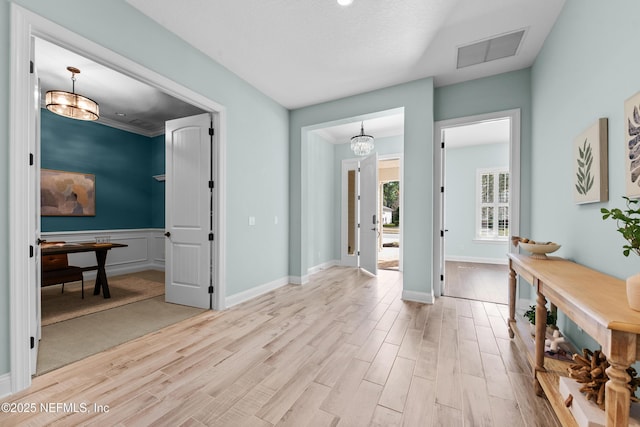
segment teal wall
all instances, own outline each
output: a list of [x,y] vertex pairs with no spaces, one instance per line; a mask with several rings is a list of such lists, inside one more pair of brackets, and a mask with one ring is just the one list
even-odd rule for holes
[[404,149],[405,155],[405,211],[404,220],[407,228],[413,231],[404,238],[404,289],[422,294],[428,298],[432,295],[431,266],[432,222],[433,150],[433,80],[428,78],[291,111],[290,116],[290,214],[291,218],[290,239],[290,272],[292,276],[304,277],[310,267],[307,253],[315,249],[309,239],[309,165],[312,160],[309,152],[308,129],[323,123],[404,107],[405,117]]
[[[155,228],[165,228],[165,183],[157,181],[154,178],[151,183],[151,218],[150,227]],[[152,176],[165,174],[165,135],[155,137],[151,138],[151,161],[150,172]]]
[[[226,107],[227,152],[226,159],[226,181],[227,203],[224,207],[227,221],[227,244],[225,248],[227,281],[226,288],[228,296],[241,292],[250,288],[287,277],[289,273],[289,134],[287,110],[211,59],[130,6],[123,0],[78,2],[70,0],[17,0],[16,3],[76,33],[142,65]],[[0,128],[5,135],[0,144],[0,322],[0,375],[9,371],[9,325],[8,244],[8,160],[9,96],[0,98]],[[10,57],[9,46],[10,10],[8,1],[0,1],[0,80],[5,94],[9,94]],[[250,214],[256,217],[256,225],[250,228],[247,219]],[[274,225],[275,215],[280,220]]]
[[[65,118],[41,109],[41,168],[94,174],[96,181],[96,215],[91,217],[73,217],[43,216],[41,220],[42,232],[65,231],[152,228],[152,215],[154,204],[153,189],[163,185],[156,182],[152,177],[152,160],[158,161],[152,157],[152,139],[147,137],[102,125],[98,123],[81,121]],[[157,192],[156,197],[163,196]]]
[[477,169],[509,168],[509,147],[507,143],[469,146],[458,148],[447,149],[445,159],[445,226],[447,230],[445,242],[445,259],[454,258],[470,258],[482,261],[503,260],[506,264],[506,254],[508,250],[508,242],[482,242],[476,240],[476,209],[478,184],[477,179]]
[[[532,69],[532,117],[533,123],[531,161],[533,179],[531,186],[531,235],[553,239],[563,246],[556,254],[622,279],[640,271],[640,260],[633,254],[626,258],[622,255],[622,246],[625,242],[619,234],[613,221],[605,222],[601,219],[600,208],[623,207],[624,183],[624,137],[623,102],[640,90],[640,57],[634,54],[633,44],[638,38],[637,18],[640,14],[640,3],[636,0],[623,0],[605,3],[595,0],[568,0]],[[600,117],[607,117],[609,121],[609,160],[608,164],[609,202],[576,205],[573,201],[572,189],[573,169],[571,152],[573,139]],[[572,328],[571,335],[579,345],[588,344],[589,340],[568,322],[565,328]]]

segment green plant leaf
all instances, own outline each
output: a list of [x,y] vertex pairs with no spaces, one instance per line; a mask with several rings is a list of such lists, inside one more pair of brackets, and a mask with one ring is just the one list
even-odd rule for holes
[[616,221],[617,225],[617,230],[628,243],[623,246],[623,255],[627,258],[632,251],[640,256],[640,209],[635,209],[638,200],[632,199],[622,196],[626,203],[626,209],[622,210],[618,208],[614,208],[609,210],[605,208],[600,208],[603,215],[603,220],[611,219]]

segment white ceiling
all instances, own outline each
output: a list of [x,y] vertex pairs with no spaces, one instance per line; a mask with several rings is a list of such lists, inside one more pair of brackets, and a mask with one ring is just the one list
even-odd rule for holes
[[501,119],[475,123],[467,125],[459,126],[445,129],[445,145],[447,149],[459,148],[473,145],[492,144],[502,143],[506,144],[510,142],[510,119]]
[[72,66],[80,69],[81,73],[76,76],[75,91],[94,100],[99,104],[100,114],[98,123],[151,137],[164,134],[165,121],[197,114],[204,111],[198,108],[170,96],[152,87],[44,40],[36,38],[35,43],[36,66],[41,88],[41,98],[44,103],[44,94],[49,90],[72,90],[71,74],[66,68]]
[[[480,122],[448,128],[444,129],[447,149],[452,149],[475,145],[492,144],[502,143],[507,144],[510,140],[510,120],[507,118]],[[380,117],[365,119],[363,123],[365,134],[372,135],[376,139],[404,134],[404,113],[400,112]],[[323,137],[326,141],[336,144],[349,143],[352,136],[359,135],[361,122],[354,122],[335,125],[330,125],[312,131]]]
[[[528,67],[532,64],[564,4],[563,0],[358,0],[348,7],[339,6],[335,0],[180,0],[126,0],[133,6],[209,56],[285,107],[292,109],[426,77],[433,76],[437,87]],[[148,86],[43,40],[37,40],[36,61],[43,92],[50,89],[71,90],[71,81],[66,66],[74,66],[82,70],[76,81],[76,91],[100,103],[101,123],[149,136],[163,133],[165,120],[200,113],[198,109]],[[515,56],[456,69],[457,48],[519,29],[526,30],[522,43]],[[365,121],[365,132],[379,137],[403,134],[403,120],[401,116],[388,118],[380,117]],[[360,118],[354,118],[354,123],[332,127],[324,134],[336,142],[359,133]]]
[[[436,86],[445,85],[528,67],[532,64],[564,4],[564,0],[356,0],[348,7],[339,6],[335,0],[157,0],[126,0],[132,5],[287,108],[297,108],[426,77],[434,76]],[[456,56],[458,47],[520,29],[526,30],[521,46],[515,56],[456,70]]]
[[404,113],[402,112],[369,119],[336,125],[329,125],[313,132],[316,132],[329,142],[336,144],[340,144],[350,142],[351,137],[360,134],[362,124],[365,134],[374,136],[374,138],[379,138],[395,136],[404,134]]

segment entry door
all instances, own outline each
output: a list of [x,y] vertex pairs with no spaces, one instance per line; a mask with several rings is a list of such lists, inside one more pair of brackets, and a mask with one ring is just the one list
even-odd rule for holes
[[166,302],[202,308],[212,308],[212,296],[209,292],[209,287],[213,288],[213,211],[212,151],[213,137],[209,131],[212,127],[212,118],[209,112],[201,115],[166,121],[166,196],[165,217],[166,226],[165,263],[166,267],[165,292]]
[[378,199],[378,158],[376,152],[360,162],[360,267],[364,270],[374,275],[377,275],[378,255],[378,239],[379,227],[378,208],[379,204]]
[[[33,240],[31,244],[33,248],[32,264],[30,263],[28,283],[31,284],[30,298],[32,302],[33,311],[30,317],[29,333],[31,338],[30,363],[30,370],[32,375],[36,374],[39,345],[41,337],[41,274],[40,265],[41,255],[39,243],[41,235],[40,216],[41,211],[40,188],[40,142],[40,86],[36,66],[31,75],[31,85],[33,89],[30,103],[33,119],[30,118],[29,126],[34,136],[29,138],[29,152],[33,154],[33,160],[29,169],[29,188],[36,189],[29,201],[29,230]],[[34,45],[35,41],[32,37],[31,55],[33,60],[35,50]]]

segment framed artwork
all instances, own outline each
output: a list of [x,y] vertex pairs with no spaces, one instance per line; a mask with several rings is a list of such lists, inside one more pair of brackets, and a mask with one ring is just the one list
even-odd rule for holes
[[95,216],[95,175],[46,169],[41,169],[41,216]]
[[574,139],[573,146],[574,180],[574,200],[578,204],[608,201],[608,118],[600,118],[596,122]]
[[640,91],[633,96],[625,101],[624,106],[625,164],[626,196],[632,198],[640,198],[640,101]]

